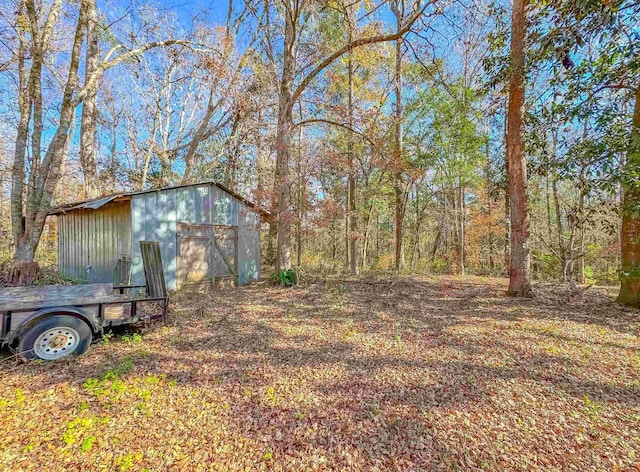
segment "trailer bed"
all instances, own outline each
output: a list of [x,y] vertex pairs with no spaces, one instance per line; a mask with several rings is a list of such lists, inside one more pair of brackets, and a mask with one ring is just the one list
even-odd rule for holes
[[74,285],[54,285],[42,286],[10,287],[0,289],[0,311],[8,311],[22,310],[30,308],[38,309],[51,306],[83,304],[89,301],[95,301],[113,296],[114,289],[113,284],[107,283],[100,284]]
[[[166,317],[168,307],[168,299],[158,241],[140,241],[147,285],[114,285],[109,283],[78,285],[59,285],[0,288],[0,346],[17,342],[19,354],[25,359],[34,358],[53,360],[72,354],[80,354],[86,349],[92,339],[106,327],[132,323]],[[147,304],[151,304],[151,310],[147,310]]]
[[[97,333],[106,327],[121,325],[166,317],[167,305],[167,296],[138,295],[136,292],[146,286],[114,286],[110,284],[88,284],[86,285],[15,287],[0,289],[0,344],[11,344],[20,334],[20,328],[28,324],[31,319],[39,316],[55,314],[71,314],[81,318],[89,324],[93,332]],[[154,302],[160,305],[160,312],[154,314],[140,311],[140,303]]]

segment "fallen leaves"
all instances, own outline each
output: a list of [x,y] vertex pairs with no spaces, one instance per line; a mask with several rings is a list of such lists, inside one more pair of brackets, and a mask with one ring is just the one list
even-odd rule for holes
[[54,463],[73,470],[419,470],[635,470],[640,446],[640,366],[637,312],[615,306],[602,290],[594,288],[577,298],[554,297],[552,286],[541,288],[542,295],[533,301],[504,298],[504,283],[493,279],[417,278],[337,280],[292,290],[255,286],[208,295],[178,294],[168,324],[153,324],[141,334],[119,336],[93,346],[84,356],[52,364],[0,365],[0,470],[40,470]]

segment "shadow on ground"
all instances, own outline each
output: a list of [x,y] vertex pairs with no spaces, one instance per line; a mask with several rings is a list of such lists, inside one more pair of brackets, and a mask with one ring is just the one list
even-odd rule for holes
[[633,464],[629,450],[640,447],[640,405],[638,312],[615,305],[604,291],[596,289],[577,294],[542,286],[535,300],[505,298],[503,280],[440,278],[333,280],[288,290],[261,285],[211,294],[181,294],[175,297],[169,321],[142,329],[143,342],[136,344],[114,337],[112,341],[94,346],[86,356],[49,365],[6,366],[4,373],[15,383],[28,378],[30,391],[50,389],[57,384],[79,385],[128,359],[134,367],[129,376],[162,375],[186,392],[198,391],[210,401],[227,403],[230,412],[223,423],[226,434],[262,445],[274,458],[257,458],[260,467],[279,465],[288,470],[305,467],[339,470],[452,470],[509,467],[513,470],[578,468],[582,470],[609,469],[612,464]]

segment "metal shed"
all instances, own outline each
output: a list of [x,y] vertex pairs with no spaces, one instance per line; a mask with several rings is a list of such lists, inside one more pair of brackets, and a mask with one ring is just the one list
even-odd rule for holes
[[97,199],[55,207],[48,213],[58,218],[58,266],[61,274],[90,283],[112,282],[117,261],[126,257],[131,259],[132,284],[144,284],[144,274],[138,241],[159,241],[167,289],[202,288],[224,280],[233,280],[242,285],[258,280],[260,275],[260,230],[261,216],[269,217],[267,213],[231,190],[215,182],[203,182],[194,184],[136,192],[121,193]]

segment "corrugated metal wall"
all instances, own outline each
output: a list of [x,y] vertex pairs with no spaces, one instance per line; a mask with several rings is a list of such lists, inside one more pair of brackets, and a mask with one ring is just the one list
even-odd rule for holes
[[260,274],[260,218],[259,214],[251,210],[244,202],[239,202],[238,223],[238,262],[239,284],[244,285],[259,280]]
[[[206,184],[134,195],[131,202],[131,215],[133,242],[132,280],[134,284],[144,284],[144,274],[138,241],[159,241],[165,272],[165,280],[169,289],[175,289],[177,285],[177,255],[176,222],[182,222],[193,224],[219,224],[236,226],[240,221],[239,234],[239,279],[241,284],[256,280],[259,276],[260,257],[259,240],[259,224],[253,224],[254,220],[259,222],[259,215],[251,210],[241,201],[214,185]],[[239,207],[243,209],[239,220]]]
[[125,255],[131,258],[131,218],[130,201],[110,203],[97,210],[79,210],[58,215],[58,266],[61,274],[82,281],[93,283],[113,281],[113,272],[117,259]]

